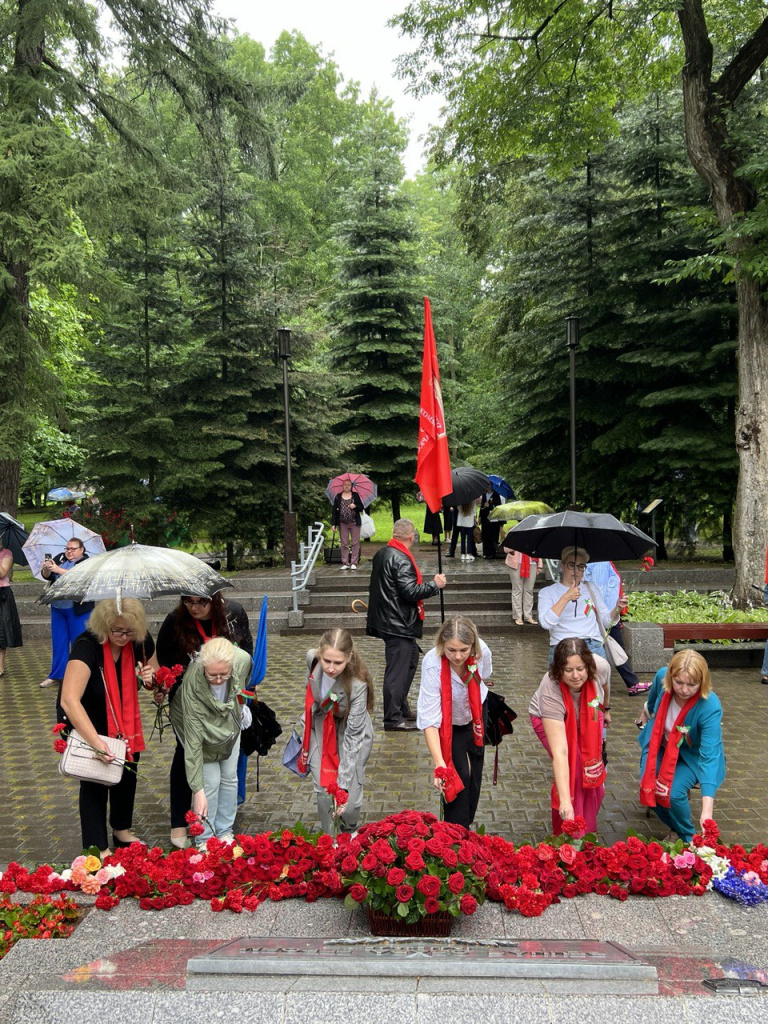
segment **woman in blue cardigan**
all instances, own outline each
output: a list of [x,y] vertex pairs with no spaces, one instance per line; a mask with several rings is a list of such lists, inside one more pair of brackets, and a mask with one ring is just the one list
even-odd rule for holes
[[712,689],[709,669],[703,657],[692,649],[675,654],[668,667],[657,672],[638,724],[643,727],[638,739],[642,748],[640,804],[654,808],[659,818],[688,843],[695,833],[690,811],[689,792],[697,784],[701,787],[702,801],[700,824],[714,817],[714,797],[725,776],[725,761],[722,738],[722,705]]

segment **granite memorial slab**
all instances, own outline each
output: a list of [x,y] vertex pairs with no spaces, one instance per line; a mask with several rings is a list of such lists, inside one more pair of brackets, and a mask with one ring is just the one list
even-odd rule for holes
[[390,978],[455,977],[458,971],[463,977],[549,979],[636,981],[647,991],[647,983],[657,983],[656,968],[617,943],[594,940],[541,940],[433,938],[360,938],[331,939],[253,936],[228,942],[205,954],[191,958],[187,965],[188,975],[314,975],[343,977],[384,976]]

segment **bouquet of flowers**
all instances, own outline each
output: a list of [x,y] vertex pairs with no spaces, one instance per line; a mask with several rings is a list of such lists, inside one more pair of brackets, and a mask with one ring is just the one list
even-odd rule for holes
[[177,664],[170,668],[162,666],[153,674],[151,682],[144,684],[145,688],[153,692],[156,705],[155,718],[151,735],[157,730],[162,741],[163,730],[171,724],[168,712],[168,696],[184,670],[182,665]]
[[471,832],[459,825],[440,821],[432,814],[413,811],[406,811],[362,827],[354,838],[340,837],[335,863],[349,889],[344,903],[349,909],[361,903],[390,917],[401,917],[406,924],[414,924],[426,916],[446,911],[455,917],[472,914],[485,899],[485,879],[490,867],[491,853],[485,837]]

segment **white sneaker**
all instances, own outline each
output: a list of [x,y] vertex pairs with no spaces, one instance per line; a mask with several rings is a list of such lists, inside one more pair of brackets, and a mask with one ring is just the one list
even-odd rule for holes
[[352,571],[356,571],[358,567],[357,566],[356,564],[352,564],[350,567]]
[[469,555],[466,556],[466,561],[470,562],[475,560],[475,556]]
[[467,556],[463,554],[460,557],[461,561],[464,562],[467,560]]
[[344,571],[349,570],[350,566],[346,564],[342,564],[340,568],[341,568],[341,571]]

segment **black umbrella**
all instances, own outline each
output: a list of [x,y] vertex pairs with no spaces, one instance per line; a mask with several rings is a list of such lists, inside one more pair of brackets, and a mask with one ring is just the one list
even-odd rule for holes
[[14,563],[21,565],[28,565],[28,559],[22,547],[29,536],[23,525],[7,513],[0,512],[0,547],[11,549]]
[[586,513],[567,511],[546,515],[530,515],[508,532],[505,538],[506,546],[535,557],[559,559],[564,548],[572,546],[586,549],[591,561],[602,561],[641,558],[656,546],[653,539],[632,525],[623,523],[608,513]]
[[479,497],[484,493],[492,489],[491,479],[485,474],[471,467],[459,467],[451,472],[453,491],[443,498],[443,507],[450,507],[464,505]]

